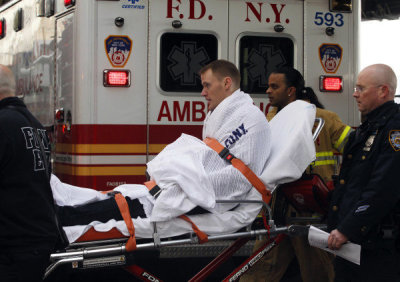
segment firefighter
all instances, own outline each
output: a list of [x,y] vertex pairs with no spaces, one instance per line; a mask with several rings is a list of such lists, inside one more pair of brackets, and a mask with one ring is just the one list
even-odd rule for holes
[[336,281],[400,281],[400,262],[399,235],[398,231],[400,224],[400,191],[398,173],[400,165],[400,106],[394,103],[397,80],[393,71],[388,65],[378,64],[367,67],[359,73],[353,96],[356,100],[359,110],[365,119],[355,132],[350,135],[348,143],[344,150],[343,163],[339,176],[339,180],[333,193],[328,220],[328,226],[331,231],[328,241],[328,247],[334,250],[340,249],[342,245],[348,241],[361,244],[361,261],[359,266],[338,257],[335,258],[335,265]]
[[[336,160],[334,152],[342,152],[344,145],[351,130],[351,128],[342,122],[336,113],[325,110],[320,102],[311,88],[305,86],[305,82],[303,77],[296,69],[289,67],[283,67],[271,73],[268,80],[269,86],[266,92],[269,96],[270,102],[273,107],[266,116],[269,121],[283,108],[290,103],[298,99],[306,100],[317,106],[316,117],[322,117],[325,121],[325,125],[322,130],[315,143],[316,149],[316,159],[310,166],[312,172],[320,175],[326,183],[331,181],[337,166]],[[280,281],[293,259],[297,258],[300,268],[301,276],[303,281],[319,281],[323,282],[328,281],[333,281],[334,277],[333,263],[333,257],[329,254],[321,250],[310,246],[306,237],[286,237],[281,243],[274,248],[244,276],[242,277],[241,281]],[[279,193],[279,187],[278,192],[274,194],[272,201],[272,206],[274,213],[274,218],[279,225],[287,223],[289,217],[308,217],[313,215],[311,214],[299,213],[291,206],[286,201],[282,193]],[[266,241],[265,237],[263,240],[257,240],[254,249],[255,251],[262,246]]]
[[15,96],[15,80],[11,70],[0,64],[0,193],[0,278],[1,282],[14,281],[41,281],[46,267],[49,262],[50,255],[54,250],[59,240],[59,233],[54,208],[54,203],[49,181],[47,157],[44,148],[48,149],[49,145],[44,128],[32,115],[21,100]]

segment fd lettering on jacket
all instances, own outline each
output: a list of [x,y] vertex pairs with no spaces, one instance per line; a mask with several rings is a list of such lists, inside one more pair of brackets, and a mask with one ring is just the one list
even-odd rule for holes
[[[49,144],[46,137],[46,130],[42,129],[35,129],[37,130],[37,134],[35,135],[33,131],[34,129],[31,127],[22,127],[21,130],[25,139],[25,143],[27,151],[32,149],[32,150],[34,162],[34,171],[38,171],[46,169],[45,168],[45,166],[39,143],[37,142],[42,142],[43,148],[44,150],[49,149]],[[50,152],[46,151],[46,158],[48,158],[50,153]],[[41,140],[36,140],[39,138]]]

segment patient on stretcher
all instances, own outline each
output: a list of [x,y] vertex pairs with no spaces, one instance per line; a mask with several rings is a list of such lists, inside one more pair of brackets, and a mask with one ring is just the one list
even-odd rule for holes
[[[216,200],[261,200],[261,196],[243,174],[202,141],[192,136],[183,134],[146,165],[152,180],[162,189],[155,199],[144,185],[134,184],[121,185],[114,190],[122,193],[126,198],[135,227],[137,236],[151,239],[153,231],[151,222],[161,223],[158,228],[167,236],[180,235],[182,230],[190,231],[187,224],[176,218],[184,214],[189,215],[193,222],[206,233],[233,232],[251,223],[259,212],[261,205],[250,204],[242,205],[235,203],[217,203]],[[236,92],[227,98],[207,117],[203,131],[203,137],[213,137],[236,157],[244,162],[262,181],[271,192],[279,184],[289,182],[299,178],[308,165],[315,157],[315,149],[311,133],[315,118],[315,109],[313,105],[302,101],[296,101],[286,107],[268,124],[264,116],[254,105],[250,97],[242,92]],[[110,222],[114,222],[123,234],[124,224],[118,225],[122,220],[117,204],[112,197],[90,189],[84,189],[63,183],[53,176],[51,182],[56,203],[59,207],[59,216],[71,243],[92,226],[99,231],[110,229]]]

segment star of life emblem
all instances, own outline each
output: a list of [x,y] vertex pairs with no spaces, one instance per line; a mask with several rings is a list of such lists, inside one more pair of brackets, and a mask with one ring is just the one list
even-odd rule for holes
[[249,77],[254,81],[258,81],[258,87],[268,87],[268,80],[269,73],[273,70],[282,66],[286,64],[285,58],[281,50],[274,50],[274,46],[265,44],[259,44],[258,49],[252,48],[249,54],[249,58],[248,58],[250,65],[247,69],[248,69]]
[[389,134],[389,140],[392,147],[395,151],[400,151],[400,130],[391,130]]
[[196,86],[196,77],[198,77],[198,72],[210,59],[204,47],[197,48],[197,43],[194,41],[182,41],[180,47],[174,46],[168,56],[168,60],[172,63],[168,65],[168,71],[174,80],[180,79],[180,85],[191,86]]

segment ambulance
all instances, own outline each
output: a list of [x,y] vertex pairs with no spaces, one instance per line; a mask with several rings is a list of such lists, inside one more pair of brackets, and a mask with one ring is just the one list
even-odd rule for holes
[[274,69],[288,64],[304,74],[307,86],[312,87],[326,108],[337,113],[346,124],[358,126],[360,119],[352,94],[358,67],[358,32],[361,15],[360,1],[343,0],[1,0],[0,5],[0,63],[10,67],[17,77],[17,94],[51,134],[53,171],[62,181],[75,185],[107,191],[123,183],[141,183],[145,181],[146,163],[183,133],[201,138],[202,123],[207,113],[206,101],[200,96],[202,88],[198,72],[201,67],[216,59],[226,59],[235,63],[241,72],[241,89],[250,94],[261,111],[268,113],[267,76]]

